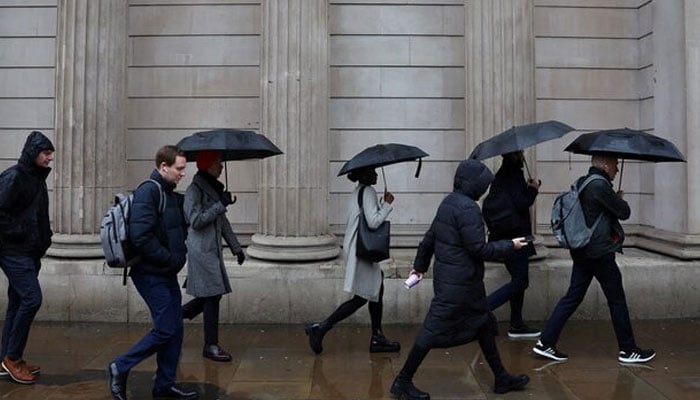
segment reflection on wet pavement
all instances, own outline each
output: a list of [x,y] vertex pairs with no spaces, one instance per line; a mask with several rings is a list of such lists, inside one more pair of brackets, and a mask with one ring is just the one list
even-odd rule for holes
[[[451,349],[434,349],[426,358],[415,379],[415,385],[431,394],[432,399],[640,399],[700,399],[700,341],[697,334],[700,320],[634,321],[635,334],[640,346],[656,348],[658,355],[652,362],[642,365],[622,365],[617,362],[614,335],[609,321],[569,321],[557,346],[571,357],[568,362],[556,363],[533,356],[530,351],[534,341],[510,341],[503,335],[497,339],[505,367],[511,372],[530,374],[531,382],[524,391],[502,395],[492,394],[493,377],[475,343]],[[395,374],[399,371],[420,326],[386,326],[384,332],[402,343],[403,351],[398,354],[368,354],[369,327],[361,325],[341,325],[329,332],[324,342],[324,353],[317,357],[310,351],[301,325],[225,325],[221,327],[220,344],[234,355],[231,363],[217,363],[202,358],[202,333],[200,324],[187,324],[178,378],[181,383],[199,390],[203,399],[390,399],[388,391]],[[42,366],[42,373],[37,384],[29,386],[0,381],[0,399],[45,400],[80,399],[108,399],[104,369],[109,361],[136,341],[149,327],[141,324],[55,323],[34,323],[25,358]],[[149,359],[129,373],[128,387],[130,399],[149,399],[156,361]]]

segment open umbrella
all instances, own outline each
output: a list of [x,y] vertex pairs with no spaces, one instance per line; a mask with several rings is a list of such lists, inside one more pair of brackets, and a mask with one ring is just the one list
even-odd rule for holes
[[[430,155],[417,147],[408,145],[393,143],[387,144],[378,144],[374,146],[366,148],[345,163],[338,174],[340,176],[355,170],[369,167],[374,168],[402,162],[418,160],[419,163],[415,174],[415,178],[419,176],[422,163],[421,158]],[[384,183],[386,189],[386,181],[384,177]]]
[[565,151],[580,154],[592,155],[601,154],[609,155],[623,160],[620,175],[620,186],[624,169],[624,160],[629,159],[656,162],[684,162],[685,158],[673,143],[660,137],[642,131],[625,128],[620,129],[604,130],[581,135],[565,148]]
[[482,160],[504,154],[522,150],[540,143],[562,137],[567,133],[575,129],[568,125],[558,121],[552,120],[548,121],[533,123],[525,125],[515,126],[484,141],[477,145],[468,158]]
[[284,153],[264,136],[253,131],[230,129],[218,129],[216,130],[198,132],[184,138],[177,143],[177,147],[184,151],[187,161],[196,161],[197,152],[201,150],[219,150],[222,154],[222,161],[226,161],[252,159],[260,159]]

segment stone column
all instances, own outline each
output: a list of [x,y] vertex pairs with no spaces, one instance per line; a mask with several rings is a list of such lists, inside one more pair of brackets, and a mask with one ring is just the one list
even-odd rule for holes
[[261,80],[262,111],[261,132],[281,148],[285,154],[261,161],[261,174],[259,188],[259,227],[247,252],[253,257],[273,261],[309,261],[335,258],[340,252],[335,236],[330,234],[327,214],[328,184],[328,112],[329,90],[328,41],[328,0],[268,0],[262,2],[263,30]]
[[124,190],[126,171],[125,143],[127,15],[128,0],[59,0],[58,5],[58,28],[56,52],[55,162],[54,238],[48,254],[57,257],[82,258],[96,258],[103,257],[98,235],[101,218],[117,192]]

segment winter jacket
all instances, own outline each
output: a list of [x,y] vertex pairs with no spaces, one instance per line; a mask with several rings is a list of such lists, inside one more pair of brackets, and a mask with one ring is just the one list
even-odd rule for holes
[[534,203],[538,193],[537,189],[527,184],[523,175],[522,169],[516,165],[504,162],[497,172],[494,180],[490,187],[489,194],[484,200],[483,206],[484,212],[484,218],[488,220],[487,210],[489,205],[488,203],[493,196],[504,196],[505,201],[509,206],[508,212],[512,215],[510,225],[507,231],[499,232],[489,231],[489,240],[509,239],[526,236],[532,234],[530,212],[530,208]]
[[590,242],[583,248],[571,251],[572,258],[598,258],[608,254],[621,251],[624,240],[624,231],[619,221],[629,219],[631,212],[629,204],[614,191],[608,175],[602,170],[596,167],[590,167],[589,174],[578,179],[576,185],[580,185],[587,177],[594,174],[602,176],[605,180],[594,180],[588,184],[580,194],[580,200],[588,227],[592,226],[598,216],[602,214],[602,218],[592,235]]
[[40,258],[45,254],[51,243],[52,231],[50,226],[48,193],[46,179],[52,168],[39,167],[35,162],[36,158],[42,150],[55,150],[50,140],[40,132],[34,131],[28,136],[17,164],[4,171],[0,176],[0,250],[5,254],[12,254],[29,255],[36,258]]
[[484,274],[484,260],[497,260],[513,254],[514,248],[511,239],[486,243],[484,226],[480,209],[476,201],[482,196],[494,178],[486,166],[475,160],[465,160],[459,166],[455,175],[454,191],[443,200],[429,229],[420,243],[414,263],[416,271],[427,272],[431,257],[435,256],[433,279],[434,297],[416,343],[428,348],[439,347],[450,347],[466,343],[472,340],[483,325],[491,321],[483,280]]
[[131,268],[131,273],[143,273],[164,276],[174,276],[184,267],[186,259],[186,248],[185,243],[187,232],[187,228],[182,209],[183,205],[183,195],[174,192],[175,184],[165,181],[155,169],[149,178],[159,182],[165,195],[165,209],[162,216],[158,210],[160,199],[159,187],[152,183],[146,183],[137,188],[134,192],[131,214],[129,222],[130,240],[141,260]]
[[210,297],[230,293],[231,287],[225,268],[223,255],[222,236],[233,253],[241,252],[241,247],[226,216],[226,208],[219,199],[224,188],[222,183],[212,176],[200,170],[194,177],[185,194],[184,207],[185,217],[189,225],[186,243],[188,250],[187,293],[196,297]]
[[362,211],[370,229],[375,229],[386,219],[393,208],[389,203],[380,203],[377,198],[377,194],[374,187],[359,184],[348,199],[347,221],[343,245],[343,251],[346,269],[344,285],[344,291],[371,301],[378,301],[382,280],[381,270],[378,263],[373,262],[358,258],[356,254],[357,233],[359,225],[359,220],[361,213],[359,205],[359,191],[364,186]]

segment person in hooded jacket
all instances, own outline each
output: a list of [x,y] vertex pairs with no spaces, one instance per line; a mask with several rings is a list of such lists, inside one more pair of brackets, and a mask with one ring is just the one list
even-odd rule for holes
[[[522,150],[504,154],[502,158],[502,164],[497,172],[483,203],[483,216],[488,228],[488,239],[492,241],[532,235],[531,221],[529,209],[534,203],[542,181],[531,179],[526,182],[523,174],[524,158]],[[536,254],[534,245],[527,245],[502,261],[511,277],[511,280],[486,297],[491,311],[510,301],[510,327],[507,335],[512,338],[534,338],[540,335],[540,331],[529,327],[525,323],[522,316],[525,291],[529,285],[529,257]]]
[[566,294],[560,299],[544,327],[540,339],[532,350],[536,354],[549,359],[562,362],[568,360],[568,356],[558,350],[555,346],[566,323],[583,300],[593,278],[598,281],[608,303],[609,310],[618,345],[618,361],[624,363],[644,363],[654,358],[656,354],[653,349],[640,349],[635,340],[625,296],[621,273],[615,259],[615,253],[621,252],[624,240],[624,231],[619,221],[628,219],[632,212],[627,202],[623,199],[624,193],[614,191],[612,183],[618,171],[618,159],[613,155],[600,154],[592,156],[588,175],[579,178],[575,184],[579,187],[587,178],[594,176],[600,178],[592,180],[580,193],[579,198],[587,226],[592,227],[596,220],[600,219],[587,245],[581,248],[569,251],[573,261],[570,284]]
[[185,216],[189,226],[186,244],[188,251],[188,264],[186,292],[195,297],[182,307],[183,318],[192,319],[202,312],[204,321],[204,341],[203,356],[214,361],[229,362],[233,357],[218,344],[219,306],[222,295],[231,292],[231,286],[225,268],[223,255],[222,236],[240,265],[245,261],[245,255],[226,216],[226,207],[234,203],[230,192],[224,191],[224,185],[218,180],[223,170],[221,152],[212,150],[204,150],[197,153],[196,162],[198,170],[185,194],[184,207]]
[[42,293],[38,278],[42,258],[50,246],[52,234],[49,217],[49,201],[46,180],[51,170],[49,166],[53,159],[55,149],[50,140],[39,131],[33,131],[28,136],[17,164],[0,173],[0,266],[8,280],[8,300],[4,323],[0,353],[1,366],[0,375],[9,375],[14,382],[25,384],[34,384],[40,371],[40,366],[30,364],[23,359],[23,355],[32,323],[42,303]]
[[[393,208],[394,197],[389,191],[384,194],[382,203],[378,202],[377,194],[372,185],[377,183],[377,175],[374,168],[363,168],[349,173],[347,178],[353,182],[359,182],[349,199],[347,217],[347,222],[343,245],[343,251],[346,269],[344,290],[354,296],[339,306],[329,317],[320,322],[310,323],[305,326],[305,332],[308,336],[311,349],[314,353],[319,354],[323,351],[322,342],[325,335],[334,325],[352,315],[360,308],[369,302],[368,308],[370,313],[372,334],[369,349],[370,353],[389,352],[399,352],[400,344],[385,337],[382,330],[383,297],[384,289],[383,280],[384,276],[378,263],[362,259],[356,256],[357,233],[360,219],[362,213],[370,229],[375,229],[384,222]],[[362,195],[362,208],[360,208],[359,200]]]
[[[110,363],[107,368],[108,386],[113,399],[125,400],[127,378],[131,369],[144,360],[155,354],[157,358],[157,368],[152,393],[154,399],[197,399],[198,391],[185,389],[176,384],[176,372],[181,352],[183,338],[182,297],[176,274],[185,266],[187,226],[183,212],[183,196],[173,190],[185,174],[186,160],[182,151],[176,147],[168,145],[157,150],[155,161],[156,167],[149,177],[152,181],[146,181],[134,191],[129,226],[129,240],[140,259],[131,267],[130,276],[138,292],[144,300],[150,312],[153,327],[142,339]],[[163,195],[165,202],[165,209],[160,209]]]
[[527,375],[510,375],[503,366],[496,346],[497,323],[488,306],[483,279],[484,275],[484,260],[496,260],[512,254],[527,244],[523,238],[486,242],[484,226],[480,209],[477,200],[484,194],[494,178],[490,170],[478,160],[463,160],[458,167],[454,179],[454,190],[441,202],[435,217],[418,248],[412,273],[422,277],[429,267],[431,258],[435,257],[433,282],[434,296],[420,332],[400,372],[395,379],[390,390],[391,394],[402,399],[430,399],[429,394],[416,388],[413,383],[413,378],[419,366],[431,349],[452,347],[478,340],[481,350],[495,377],[494,392],[501,393],[524,388],[530,380]]

